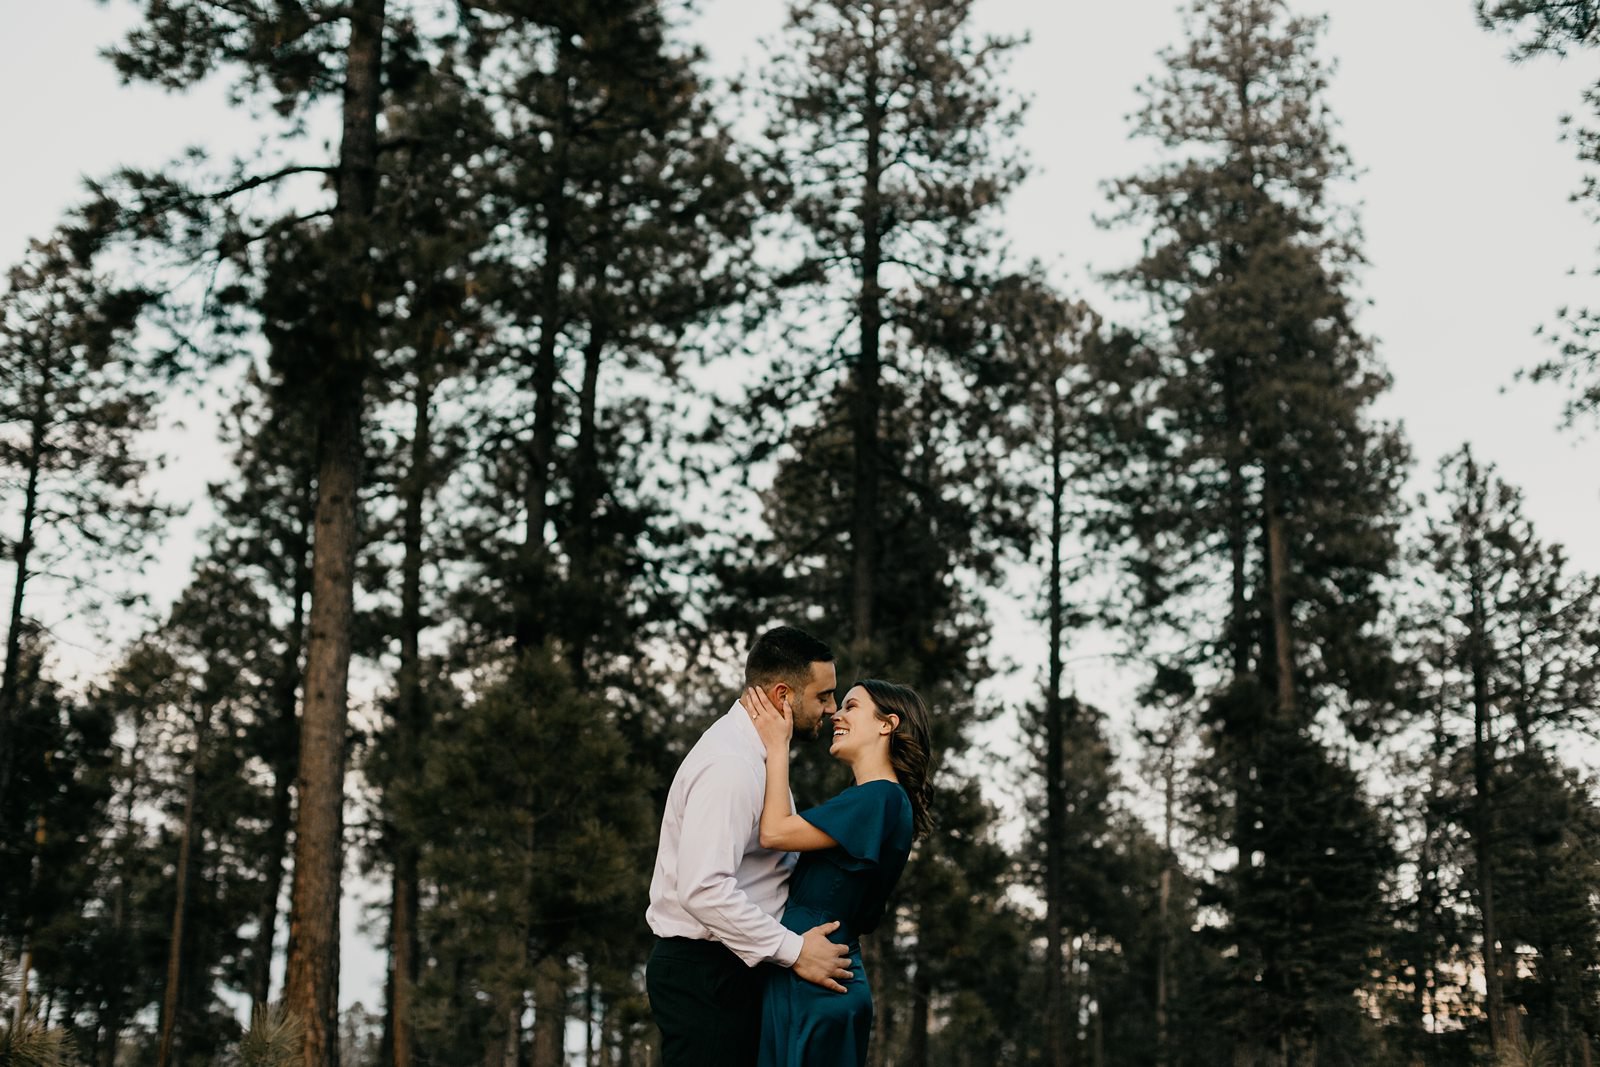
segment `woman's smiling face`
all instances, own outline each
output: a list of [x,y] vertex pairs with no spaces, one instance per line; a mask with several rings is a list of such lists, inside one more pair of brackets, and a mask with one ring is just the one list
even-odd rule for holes
[[854,686],[846,695],[831,723],[832,735],[830,754],[846,762],[853,762],[857,755],[872,748],[893,729],[893,722],[878,718],[876,704],[863,686]]

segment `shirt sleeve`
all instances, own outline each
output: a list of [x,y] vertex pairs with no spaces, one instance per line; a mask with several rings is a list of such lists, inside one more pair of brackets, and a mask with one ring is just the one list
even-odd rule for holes
[[903,793],[899,786],[892,783],[881,786],[871,783],[849,788],[820,805],[801,813],[802,818],[834,839],[848,860],[835,855],[834,862],[845,869],[862,869],[879,866],[898,826]]
[[713,764],[704,769],[687,791],[678,859],[677,884],[682,907],[751,968],[767,960],[791,968],[800,954],[803,939],[757,906],[737,884],[736,873],[760,814],[760,783],[751,783],[747,767]]

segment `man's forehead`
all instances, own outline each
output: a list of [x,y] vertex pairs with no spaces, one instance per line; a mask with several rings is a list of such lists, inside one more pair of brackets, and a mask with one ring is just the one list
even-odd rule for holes
[[836,688],[836,672],[834,662],[813,662],[811,674],[811,683],[820,691],[826,691]]

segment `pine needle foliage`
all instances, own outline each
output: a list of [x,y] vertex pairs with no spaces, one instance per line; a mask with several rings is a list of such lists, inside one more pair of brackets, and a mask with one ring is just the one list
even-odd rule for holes
[[35,1020],[26,1020],[21,1025],[0,1030],[0,1067],[65,1067],[70,1061],[71,1044],[67,1034],[58,1029],[50,1028]]
[[304,1033],[304,1023],[284,1005],[280,1002],[259,1007],[253,1012],[251,1025],[242,1036],[235,1061],[238,1067],[288,1067],[297,1056]]
[[17,964],[0,956],[0,1003],[7,1003],[8,1010],[0,1013],[0,1067],[65,1067],[72,1062],[73,1047],[69,1035],[62,1029],[51,1027],[26,1012],[20,1021],[15,1019],[8,1003],[16,993],[20,980]]
[[[1590,0],[1476,0],[1478,20],[1487,29],[1507,34],[1512,40],[1510,57],[1518,62],[1545,56],[1566,57],[1572,53],[1590,52],[1600,44],[1600,9]],[[1563,419],[1568,426],[1586,418],[1600,416],[1600,311],[1592,307],[1561,307],[1553,328],[1539,330],[1554,346],[1555,354],[1522,372],[1534,382],[1554,382],[1568,390]],[[1593,169],[1600,164],[1600,81],[1584,90],[1582,102],[1586,114],[1562,116],[1563,138],[1575,146],[1578,159],[1588,172],[1571,199],[1582,206],[1592,221],[1600,221],[1600,175]]]

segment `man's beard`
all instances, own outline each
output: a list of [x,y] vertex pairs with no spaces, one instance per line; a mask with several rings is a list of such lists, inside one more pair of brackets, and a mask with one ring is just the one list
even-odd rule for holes
[[823,725],[828,716],[820,715],[808,725],[803,725],[796,712],[795,725],[795,731],[810,739],[814,740],[821,735]]

